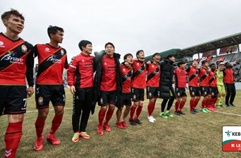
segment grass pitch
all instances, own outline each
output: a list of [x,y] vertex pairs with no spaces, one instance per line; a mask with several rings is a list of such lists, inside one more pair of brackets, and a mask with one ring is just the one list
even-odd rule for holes
[[[95,115],[91,115],[88,123],[87,132],[92,137],[88,140],[80,139],[79,143],[73,143],[71,140],[73,134],[71,118],[72,116],[72,96],[69,91],[69,89],[66,89],[66,107],[63,121],[59,129],[56,133],[56,137],[61,140],[61,144],[57,146],[52,145],[44,141],[44,147],[42,151],[37,152],[33,150],[36,137],[34,125],[37,115],[35,107],[34,97],[28,99],[28,113],[25,114],[23,129],[23,135],[17,153],[17,157],[22,158],[55,158],[94,157],[158,157],[169,157],[173,158],[178,157],[192,158],[201,157],[241,157],[241,152],[222,152],[222,125],[241,125],[241,91],[237,92],[236,98],[234,104],[238,107],[234,108],[222,108],[217,110],[218,112],[208,113],[210,114],[199,113],[196,115],[189,114],[189,99],[187,102],[183,111],[187,114],[184,116],[178,116],[174,115],[174,118],[163,119],[159,116],[161,99],[157,99],[156,107],[153,115],[156,119],[155,123],[150,123],[147,119],[147,108],[148,100],[145,99],[143,111],[141,114],[140,119],[144,125],[132,126],[126,129],[118,129],[115,123],[116,119],[116,115],[114,114],[109,124],[112,129],[112,132],[105,132],[103,136],[97,135],[98,115],[99,108],[97,105]],[[8,124],[6,115],[0,118],[0,157],[4,157],[4,135]],[[55,113],[51,110],[45,124],[44,135],[45,139],[51,127],[51,121]],[[173,113],[173,109],[172,107],[171,113]],[[200,107],[201,103],[197,106]]]

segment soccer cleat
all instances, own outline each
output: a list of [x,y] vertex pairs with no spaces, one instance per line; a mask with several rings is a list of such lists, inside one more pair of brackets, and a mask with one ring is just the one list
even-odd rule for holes
[[97,129],[97,133],[100,135],[103,135],[104,134],[103,130],[103,126],[102,125],[98,125]]
[[153,116],[150,116],[155,122],[156,120]]
[[197,113],[193,110],[189,112],[192,114],[196,114]]
[[168,110],[165,112],[166,116],[170,117],[174,117]]
[[138,124],[142,124],[142,122],[138,119],[133,120]]
[[133,125],[137,125],[137,123],[133,120],[129,120],[130,124]]
[[205,109],[205,108],[199,110],[204,113],[208,113]]
[[39,151],[42,150],[43,146],[43,137],[39,138],[37,138],[35,142],[34,149],[35,151]]
[[203,109],[208,113],[211,113],[211,111],[206,108]]
[[80,134],[79,134],[81,137],[85,139],[89,139],[91,137],[85,132],[80,132]]
[[216,105],[217,108],[221,108],[223,106],[219,104]]
[[215,105],[213,105],[214,110],[215,109],[217,109],[219,108]]
[[123,127],[127,127],[125,128],[130,127],[125,123],[127,122],[123,121],[121,123]]
[[174,114],[180,116],[180,115],[179,111],[175,111]]
[[146,117],[148,118],[149,122],[154,123],[153,117],[151,116]]
[[199,111],[195,109],[194,110],[195,113],[199,113]]
[[50,134],[50,132],[47,136],[47,138],[46,138],[48,142],[49,142],[53,145],[59,145],[61,143],[60,140],[57,140],[54,134]]
[[186,115],[184,112],[180,111],[178,112],[182,115]]
[[219,105],[223,108],[227,106],[225,105]]
[[160,112],[160,116],[163,117],[164,113],[165,112]]
[[104,124],[104,127],[107,132],[111,132],[111,129],[108,124]]
[[231,107],[231,105],[229,104],[224,105],[227,107]]
[[230,104],[231,107],[237,107],[233,104]]
[[79,137],[80,133],[78,132],[74,133],[74,134],[72,138],[72,142],[78,142],[79,141]]
[[119,129],[123,129],[124,128],[121,122],[117,123],[116,124]]
[[214,108],[210,107],[206,108],[210,111],[214,112],[216,110]]

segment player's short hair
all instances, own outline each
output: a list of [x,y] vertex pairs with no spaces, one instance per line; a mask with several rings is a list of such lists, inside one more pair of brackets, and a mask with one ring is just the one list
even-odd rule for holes
[[168,54],[166,58],[168,59],[174,57],[174,55],[173,54],[169,54],[169,56]]
[[136,57],[138,55],[142,52],[144,53],[144,51],[142,50],[138,50],[136,53]]
[[78,45],[81,51],[82,51],[82,47],[85,47],[89,44],[93,45],[92,44],[90,41],[86,40],[81,40]]
[[202,60],[202,65],[205,65],[203,64],[208,63],[208,61],[204,60],[203,62]]
[[209,65],[211,66],[209,67],[213,67],[212,66],[217,64],[213,63]]
[[152,57],[153,58],[158,55],[160,56],[160,54],[158,53],[154,53]]
[[177,64],[179,68],[182,64],[186,64],[186,62],[184,61],[179,61]]
[[124,55],[124,60],[127,59],[128,56],[132,56],[132,57],[134,56],[130,53],[128,53]]
[[7,11],[2,14],[1,17],[2,21],[3,19],[7,19],[8,20],[11,15],[13,15],[17,17],[19,17],[23,20],[25,20],[24,16],[20,13],[18,13],[20,12],[14,9],[9,10],[11,11]]
[[115,50],[115,47],[113,43],[109,42],[108,41],[105,45],[105,49],[108,45],[111,45]]
[[64,29],[60,27],[56,26],[52,26],[50,25],[47,30],[49,38],[51,38],[50,34],[55,34],[58,32],[56,31],[64,32]]
[[199,61],[198,60],[194,60],[192,63],[196,62],[199,63]]

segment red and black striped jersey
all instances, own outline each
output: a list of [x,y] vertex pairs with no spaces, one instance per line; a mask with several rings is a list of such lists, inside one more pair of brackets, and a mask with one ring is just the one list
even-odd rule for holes
[[132,67],[129,68],[124,65],[120,65],[120,67],[122,78],[122,93],[131,93],[131,78],[133,74],[133,70]]
[[223,73],[224,71],[224,83],[233,84],[234,82],[234,72],[232,68],[226,68],[228,69],[224,69]]
[[131,87],[136,88],[142,89],[146,88],[146,66],[145,62],[139,61],[135,61],[134,59],[133,64],[133,71],[134,71],[132,76]]
[[209,71],[206,69],[202,67],[201,67],[199,71],[199,80],[200,78],[199,86],[207,86],[208,88],[209,84],[209,76],[208,78],[209,74]]
[[72,62],[71,62],[67,72],[69,86],[73,86],[74,85],[79,88],[86,88],[93,87],[93,80],[94,64],[93,62],[94,56],[84,55],[86,54],[81,53],[81,54],[73,58]]
[[100,89],[102,91],[113,91],[117,89],[117,87],[116,82],[117,84],[116,77],[116,66],[115,59],[113,56],[112,58],[106,55],[102,58],[102,75]]
[[160,71],[160,66],[153,63],[147,66],[148,75],[147,73],[147,86],[154,87],[159,87]]
[[186,77],[187,73],[184,69],[180,68],[178,68],[174,70],[175,80],[175,88],[186,88]]
[[198,76],[199,70],[198,69],[191,66],[186,69],[186,70],[188,74],[188,84],[189,86],[198,87],[199,85]]
[[38,68],[36,84],[59,85],[63,84],[63,80],[62,76],[63,74],[63,70],[66,65],[68,65],[67,57],[67,53],[65,49],[59,46],[58,48],[55,48],[48,44],[38,44],[34,46],[35,57],[38,56]]
[[32,45],[20,38],[17,40],[12,40],[7,37],[2,33],[0,33],[0,85],[26,85],[26,76],[29,86],[33,86],[33,62],[34,64],[33,56],[33,52],[31,51],[33,47]]
[[216,72],[210,71],[209,72],[209,86],[212,87],[217,87],[217,76]]

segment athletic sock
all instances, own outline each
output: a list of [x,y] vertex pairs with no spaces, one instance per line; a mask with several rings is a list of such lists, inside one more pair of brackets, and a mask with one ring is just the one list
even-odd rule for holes
[[194,109],[195,109],[199,101],[199,99],[195,99],[194,102]]
[[99,125],[102,125],[105,115],[106,111],[101,109],[100,108],[98,119],[99,117]]
[[148,107],[148,116],[151,116],[154,110],[155,104],[150,104],[149,102]]
[[190,100],[190,111],[192,111],[195,107],[195,101],[191,99]]
[[106,117],[105,124],[109,124],[108,123],[111,118],[113,114],[114,110],[108,109]]
[[183,108],[185,104],[184,100],[183,102],[182,100],[180,103],[180,109],[179,107],[180,111],[183,109]]
[[203,99],[202,102],[202,109],[205,108],[206,108],[206,106],[207,100]]
[[130,117],[129,121],[130,120],[133,120],[133,118],[136,108],[135,106],[131,106]]
[[181,104],[177,101],[176,100],[175,107],[175,111],[178,111],[179,109],[179,104]]
[[137,110],[136,114],[135,119],[139,119],[138,118],[142,110],[142,109],[144,107],[139,105],[137,109]]
[[9,123],[8,127],[6,131],[5,138],[5,145],[6,143],[5,152],[5,157],[10,158],[15,158],[15,155],[21,139],[22,133],[22,123],[24,122],[19,122],[15,123]]
[[39,118],[37,118],[35,124],[36,131],[37,137],[37,138],[41,138],[42,136],[43,131],[45,123],[45,120],[43,120]]
[[52,126],[50,132],[50,134],[55,134],[56,131],[59,127],[62,121],[63,116],[62,114],[61,116],[55,115],[52,121]]

